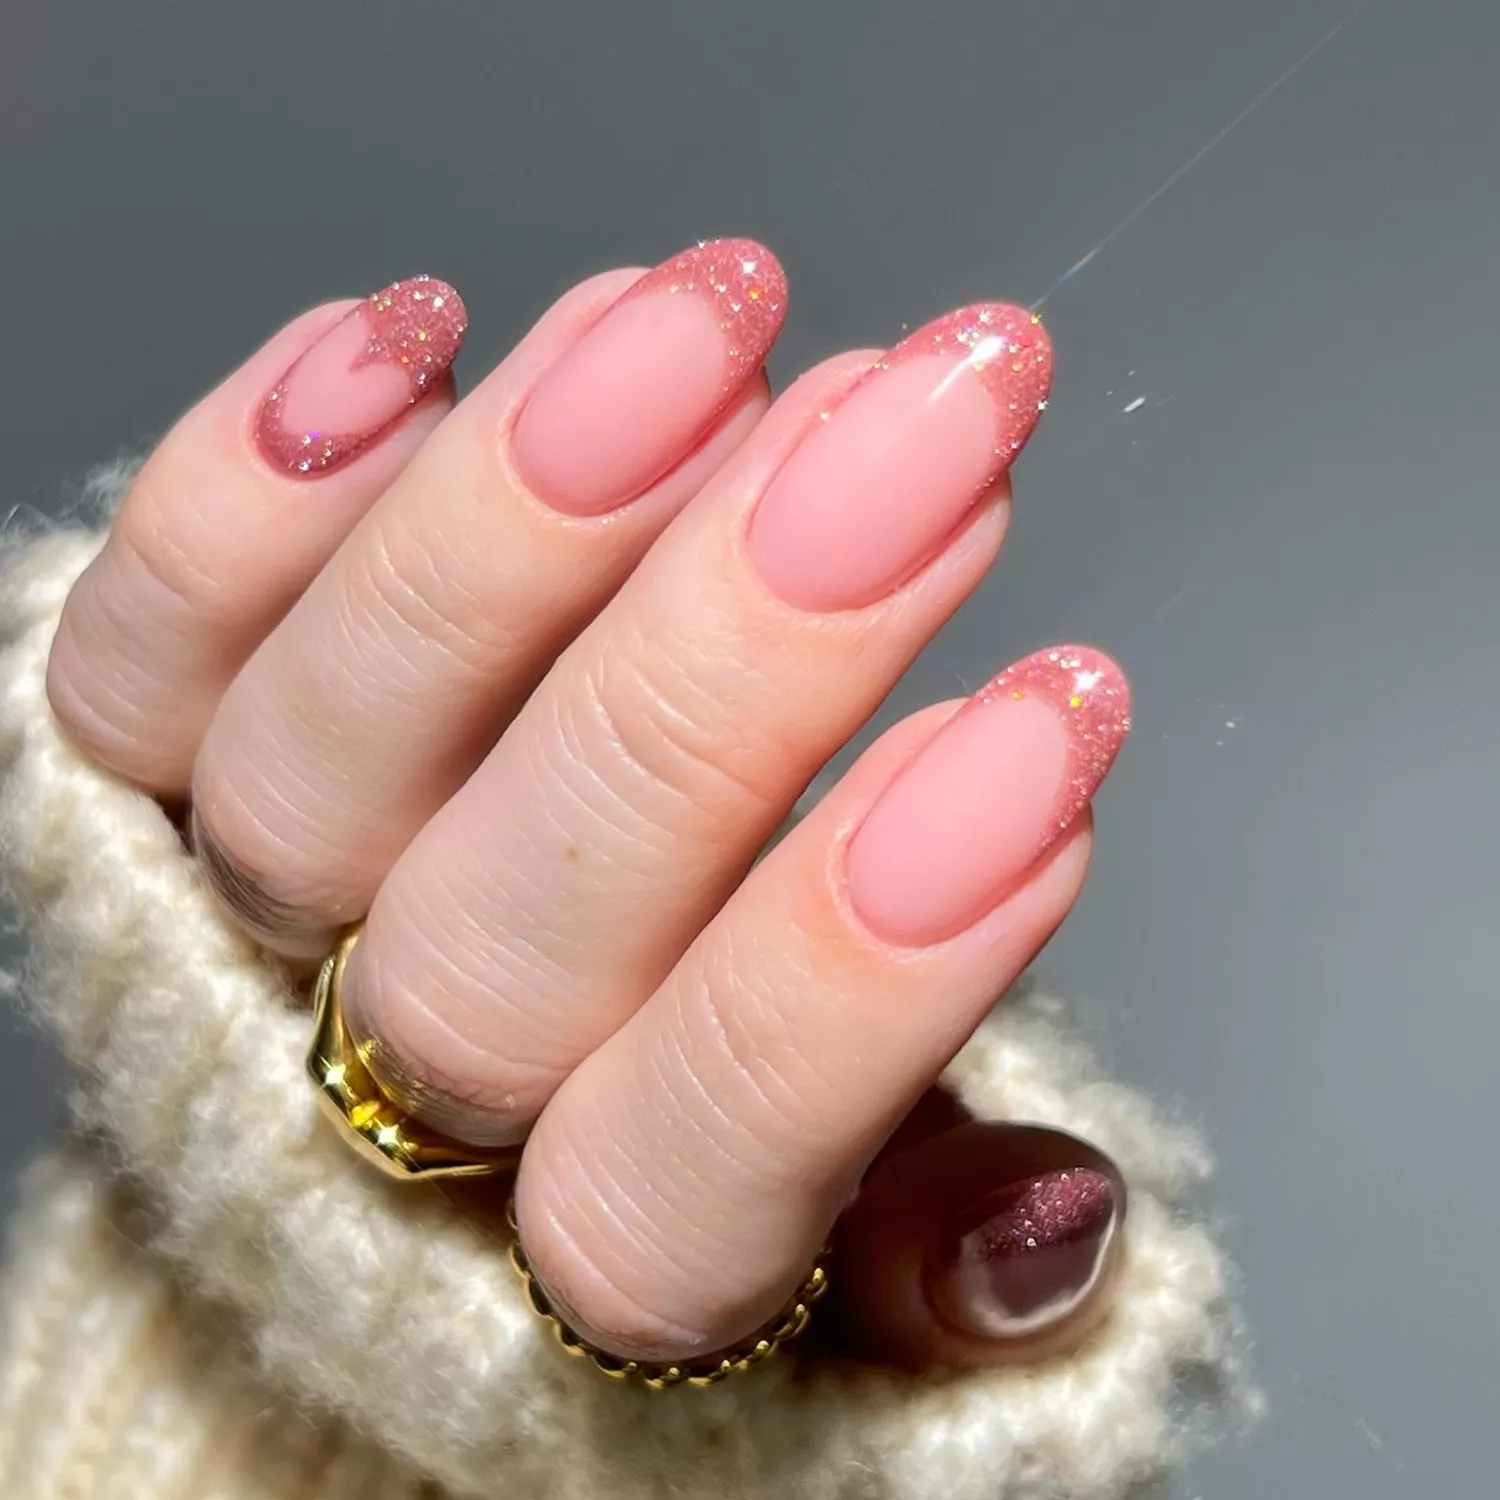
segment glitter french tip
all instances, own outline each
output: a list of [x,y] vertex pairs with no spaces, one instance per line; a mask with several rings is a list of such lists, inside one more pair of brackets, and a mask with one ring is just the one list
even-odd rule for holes
[[752,516],[747,547],[758,572],[774,593],[801,610],[827,612],[864,607],[886,597],[943,550],[1026,444],[1047,401],[1052,371],[1052,348],[1039,319],[1023,308],[997,302],[963,307],[919,328],[888,353],[813,427],[771,483]]
[[255,425],[256,442],[269,464],[297,477],[316,478],[339,468],[373,445],[440,380],[456,358],[466,332],[467,314],[459,294],[448,284],[425,275],[392,283],[354,307],[294,362],[262,402]]
[[1056,646],[1033,654],[999,674],[950,719],[873,805],[847,849],[847,890],[853,910],[875,936],[897,947],[922,947],[956,936],[993,911],[1020,884],[1086,807],[1106,775],[1130,727],[1130,694],[1124,674],[1106,655],[1086,646]]
[[1091,799],[1106,776],[1132,723],[1129,683],[1120,668],[1104,653],[1085,645],[1063,645],[1040,650],[1000,673],[977,694],[979,703],[1017,704],[1027,700],[1046,705],[1062,723],[1066,746],[1062,781],[1033,857],[1039,856],[1073,821]]
[[646,273],[543,375],[515,423],[510,447],[519,477],[536,497],[562,513],[585,516],[605,514],[637,498],[686,459],[757,372],[781,329],[788,301],[785,274],[771,251],[748,239],[724,239],[699,243]]
[[1057,1327],[1086,1300],[1107,1268],[1110,1248],[1121,1218],[1118,1196],[1110,1178],[1088,1167],[1054,1170],[1011,1184],[981,1199],[947,1227],[924,1264],[923,1277],[927,1300],[942,1320],[961,1332],[992,1340],[1033,1337]]
[[985,481],[991,481],[1008,466],[1029,440],[1049,399],[1053,370],[1052,345],[1039,316],[1026,308],[1006,303],[980,303],[957,309],[917,329],[892,350],[878,368],[889,369],[918,358],[940,356],[971,369],[994,405],[993,466]]

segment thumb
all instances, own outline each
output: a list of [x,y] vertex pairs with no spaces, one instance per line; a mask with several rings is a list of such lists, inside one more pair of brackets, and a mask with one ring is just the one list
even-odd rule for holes
[[1076,1347],[1107,1315],[1127,1200],[1119,1171],[1103,1154],[1072,1136],[1043,1127],[970,1123],[943,1131],[886,1157],[875,1168],[838,1228],[835,1285],[847,1342],[866,1352],[910,1366],[972,1366],[1038,1360]]

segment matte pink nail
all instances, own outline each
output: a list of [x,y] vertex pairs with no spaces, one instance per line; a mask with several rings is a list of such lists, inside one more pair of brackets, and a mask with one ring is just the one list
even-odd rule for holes
[[1108,1262],[1108,1252],[1119,1218],[1114,1187],[1105,1175],[1085,1167],[1051,1171],[1005,1187],[978,1202],[946,1228],[923,1267],[928,1300],[943,1319],[959,1329],[984,1338],[1022,1338],[1051,1328],[1071,1314],[1097,1283]]
[[312,479],[353,459],[375,441],[431,389],[456,358],[466,330],[466,311],[457,293],[447,284],[424,275],[392,284],[354,308],[296,360],[261,404],[255,432],[262,453],[274,466]]
[[1034,314],[1006,304],[981,304],[954,311],[911,334],[858,383],[805,439],[773,480],[752,518],[748,539],[750,555],[771,590],[795,607],[820,612],[857,608],[885,597],[940,551],[977,502],[1009,466],[1032,432],[1049,391],[1053,356],[1045,332]]
[[511,450],[519,473],[532,492],[553,508],[575,515],[600,515],[633,500],[684,459],[757,371],[780,330],[786,307],[786,281],[780,264],[765,247],[744,238],[703,242],[652,270],[627,291],[539,383],[514,427]]
[[1060,646],[1038,652],[1000,674],[954,715],[876,802],[850,844],[847,859],[848,894],[857,915],[876,936],[893,944],[918,947],[938,942],[966,929],[998,905],[1089,802],[1113,761],[1130,725],[1129,687],[1117,666],[1100,652],[1081,646]]

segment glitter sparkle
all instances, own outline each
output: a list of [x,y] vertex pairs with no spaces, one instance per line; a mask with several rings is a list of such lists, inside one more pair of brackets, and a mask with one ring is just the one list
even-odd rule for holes
[[1129,686],[1121,670],[1106,655],[1088,646],[1068,645],[1042,650],[1005,669],[975,696],[981,703],[1004,697],[1017,701],[1033,697],[1046,703],[1062,717],[1067,731],[1067,760],[1063,783],[1048,831],[1037,853],[1049,846],[1063,829],[1067,828],[1093,796],[1115,758],[1132,724]]
[[[351,378],[370,365],[387,364],[403,369],[408,381],[407,407],[416,404],[451,365],[462,344],[467,325],[465,308],[457,292],[445,283],[424,275],[393,283],[370,296],[345,316],[363,320],[368,340],[348,371]],[[318,429],[291,432],[285,425],[281,406],[306,353],[286,373],[264,400],[257,419],[257,438],[264,452],[281,467],[303,475],[328,471],[350,460],[380,436],[400,414],[398,410],[370,431],[341,432]]]
[[995,455],[1002,460],[1001,469],[1018,453],[1030,436],[1049,396],[1053,362],[1051,345],[1039,318],[1029,310],[1009,304],[988,303],[965,306],[915,330],[876,365],[883,370],[918,355],[953,354],[959,362],[954,373],[965,368],[976,373],[996,407]]
[[622,296],[621,302],[659,292],[703,297],[714,313],[725,339],[728,356],[722,389],[723,403],[727,403],[761,364],[780,331],[787,305],[787,282],[776,256],[759,244],[746,238],[703,241],[649,271]]
[[1007,1190],[996,1205],[996,1211],[983,1226],[983,1250],[989,1260],[1007,1259],[1037,1251],[1099,1237],[1115,1211],[1115,1194],[1109,1179],[1092,1169],[1080,1168],[1049,1172]]

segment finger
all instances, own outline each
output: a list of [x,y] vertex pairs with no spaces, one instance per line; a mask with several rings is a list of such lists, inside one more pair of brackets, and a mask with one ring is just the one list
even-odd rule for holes
[[[362,1042],[378,1052],[390,1080],[447,1130],[480,1141],[519,1138],[563,1077],[639,1008],[729,892],[803,786],[881,701],[901,672],[983,576],[1000,547],[1010,502],[1005,469],[1035,422],[1050,357],[1044,335],[1021,310],[985,305],[938,320],[883,358],[855,355],[827,364],[797,386],[551,672],[480,769],[411,844],[381,891],[347,975],[347,1017]],[[979,351],[991,327],[1004,354]]]
[[181,795],[205,728],[228,682],[381,491],[392,481],[453,404],[450,366],[462,342],[467,317],[457,294],[443,283],[420,276],[394,285],[361,302],[329,304],[297,318],[180,420],[144,465],[123,501],[103,550],[76,585],[64,610],[50,660],[48,687],[54,710],[69,732],[105,766],[161,795]]
[[835,1290],[845,1346],[916,1368],[989,1365],[1042,1359],[1077,1347],[1106,1315],[1120,1248],[1127,1196],[1118,1169],[1102,1153],[1066,1133],[1032,1126],[969,1123],[930,1137],[883,1160],[869,1176],[837,1229]]
[[760,366],[785,310],[784,282],[774,258],[746,240],[697,247],[648,274],[627,270],[594,281],[567,298],[459,408],[375,508],[233,684],[207,735],[195,774],[194,802],[219,888],[261,937],[288,952],[312,952],[325,943],[328,929],[363,914],[395,856],[472,770],[554,656],[611,595],[666,523],[749,433],[769,402]]
[[643,1010],[563,1084],[539,1121],[522,1161],[517,1198],[522,1238],[543,1285],[589,1336],[615,1353],[693,1359],[734,1342],[770,1319],[796,1285],[876,1152],[989,1008],[1061,922],[1080,889],[1090,847],[1088,805],[1127,728],[1127,688],[1113,663],[1086,648],[1053,648],[1010,668],[966,705],[928,711],[886,738],[754,872]]

